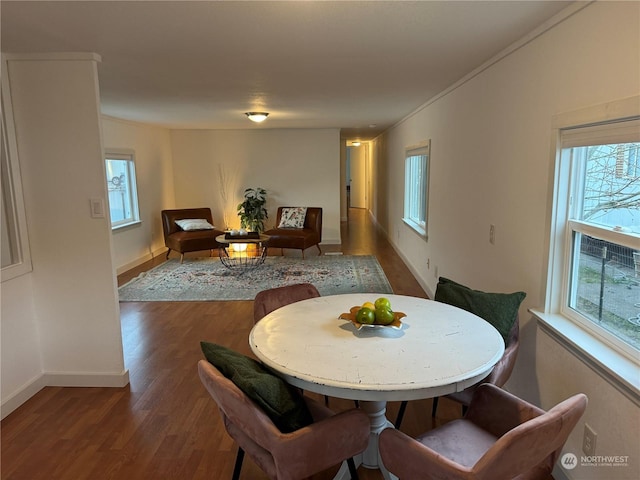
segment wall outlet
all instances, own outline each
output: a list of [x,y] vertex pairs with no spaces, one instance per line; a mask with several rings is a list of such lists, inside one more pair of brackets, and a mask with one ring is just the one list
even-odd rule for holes
[[489,233],[489,241],[491,244],[495,244],[495,225],[491,224],[490,226]]
[[582,449],[585,455],[591,456],[595,455],[595,451],[597,438],[597,434],[589,425],[585,423]]
[[428,257],[427,262],[427,269],[430,269],[430,260]]

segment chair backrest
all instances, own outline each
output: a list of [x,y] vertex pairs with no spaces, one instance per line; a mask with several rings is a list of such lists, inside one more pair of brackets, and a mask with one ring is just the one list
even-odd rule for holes
[[494,367],[490,375],[481,382],[485,383],[490,383],[499,387],[502,387],[510,377],[515,365],[519,348],[519,316],[516,316],[516,319],[509,333],[505,347],[504,354]]
[[[524,478],[547,478],[543,475],[549,475],[569,435],[586,410],[587,398],[585,394],[577,394],[560,403],[546,412],[539,414],[533,414],[533,418],[528,419],[503,434],[485,453],[472,468],[475,474],[474,478],[481,480],[489,480],[499,478],[516,478],[519,474],[528,473]],[[526,402],[519,399],[523,406],[523,412],[529,410]],[[492,385],[483,385],[477,389],[476,393],[487,387],[492,387]],[[532,474],[534,472],[540,473],[540,477]],[[514,408],[519,408],[518,404],[514,404]]]
[[266,315],[283,306],[299,301],[320,296],[320,294],[314,285],[306,283],[291,285],[264,290],[258,293],[254,300],[254,321],[256,323]]
[[[315,231],[319,237],[320,242],[322,238],[322,219],[323,209],[320,207],[307,207],[305,219],[304,228],[310,229]],[[275,226],[279,225],[281,220],[282,210],[285,208],[294,208],[290,207],[282,206],[277,209],[276,221]]]
[[[255,450],[256,445],[269,452],[277,438],[283,436],[277,428],[262,409],[261,409],[252,401],[230,380],[225,377],[216,367],[204,360],[199,360],[198,365],[198,370],[201,381],[218,406],[227,432],[238,442],[239,446],[245,450]],[[242,431],[243,435],[236,435],[237,430]]]
[[487,480],[506,479],[529,480],[550,478],[556,460],[569,435],[585,411],[588,398],[583,394],[577,394],[558,404],[547,412],[491,384],[482,384],[475,390],[467,413],[463,419],[455,420],[425,433],[416,440],[395,429],[385,429],[380,435],[379,443],[382,459],[389,471],[402,478],[410,479]]
[[307,398],[305,400],[315,421],[312,425],[287,433],[281,432],[259,406],[255,403],[215,367],[205,360],[199,360],[198,365],[199,376],[203,384],[218,406],[226,430],[239,446],[266,474],[269,479],[295,480],[312,476],[365,450],[369,441],[370,423],[368,416],[362,411],[358,409],[347,410],[336,414],[319,403]]
[[180,230],[180,228],[176,225],[175,221],[185,219],[204,219],[213,225],[214,225],[210,208],[191,208],[185,209],[162,210],[161,214],[162,218],[163,230],[165,241],[167,236]]

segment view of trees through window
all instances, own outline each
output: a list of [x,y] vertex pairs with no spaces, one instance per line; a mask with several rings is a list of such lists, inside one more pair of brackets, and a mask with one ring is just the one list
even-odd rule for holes
[[569,307],[635,348],[640,349],[640,160],[639,156],[640,142],[576,147],[566,150],[572,159],[574,189],[569,223],[573,237],[573,256]]

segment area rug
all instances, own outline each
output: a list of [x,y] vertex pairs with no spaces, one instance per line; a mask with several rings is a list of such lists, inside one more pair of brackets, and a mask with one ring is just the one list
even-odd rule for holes
[[119,288],[119,301],[195,301],[252,300],[259,291],[270,288],[305,282],[314,284],[322,296],[327,295],[350,293],[394,293],[380,265],[374,256],[349,256],[333,255],[314,257],[306,259],[276,256],[267,258],[263,265],[242,274],[228,269],[216,258],[203,258],[185,259],[182,264],[176,259],[172,259],[137,277]]

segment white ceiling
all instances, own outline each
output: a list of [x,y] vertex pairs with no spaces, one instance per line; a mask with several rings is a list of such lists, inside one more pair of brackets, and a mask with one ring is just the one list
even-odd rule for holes
[[[103,58],[99,68],[102,112],[110,116],[174,128],[238,129],[251,128],[341,128],[345,138],[368,138],[389,127],[573,2],[557,1],[294,1],[275,2],[263,1],[43,1],[1,1],[1,51],[14,53],[37,52],[96,52]],[[248,121],[243,112],[262,109],[271,113],[269,119],[259,126]]]

